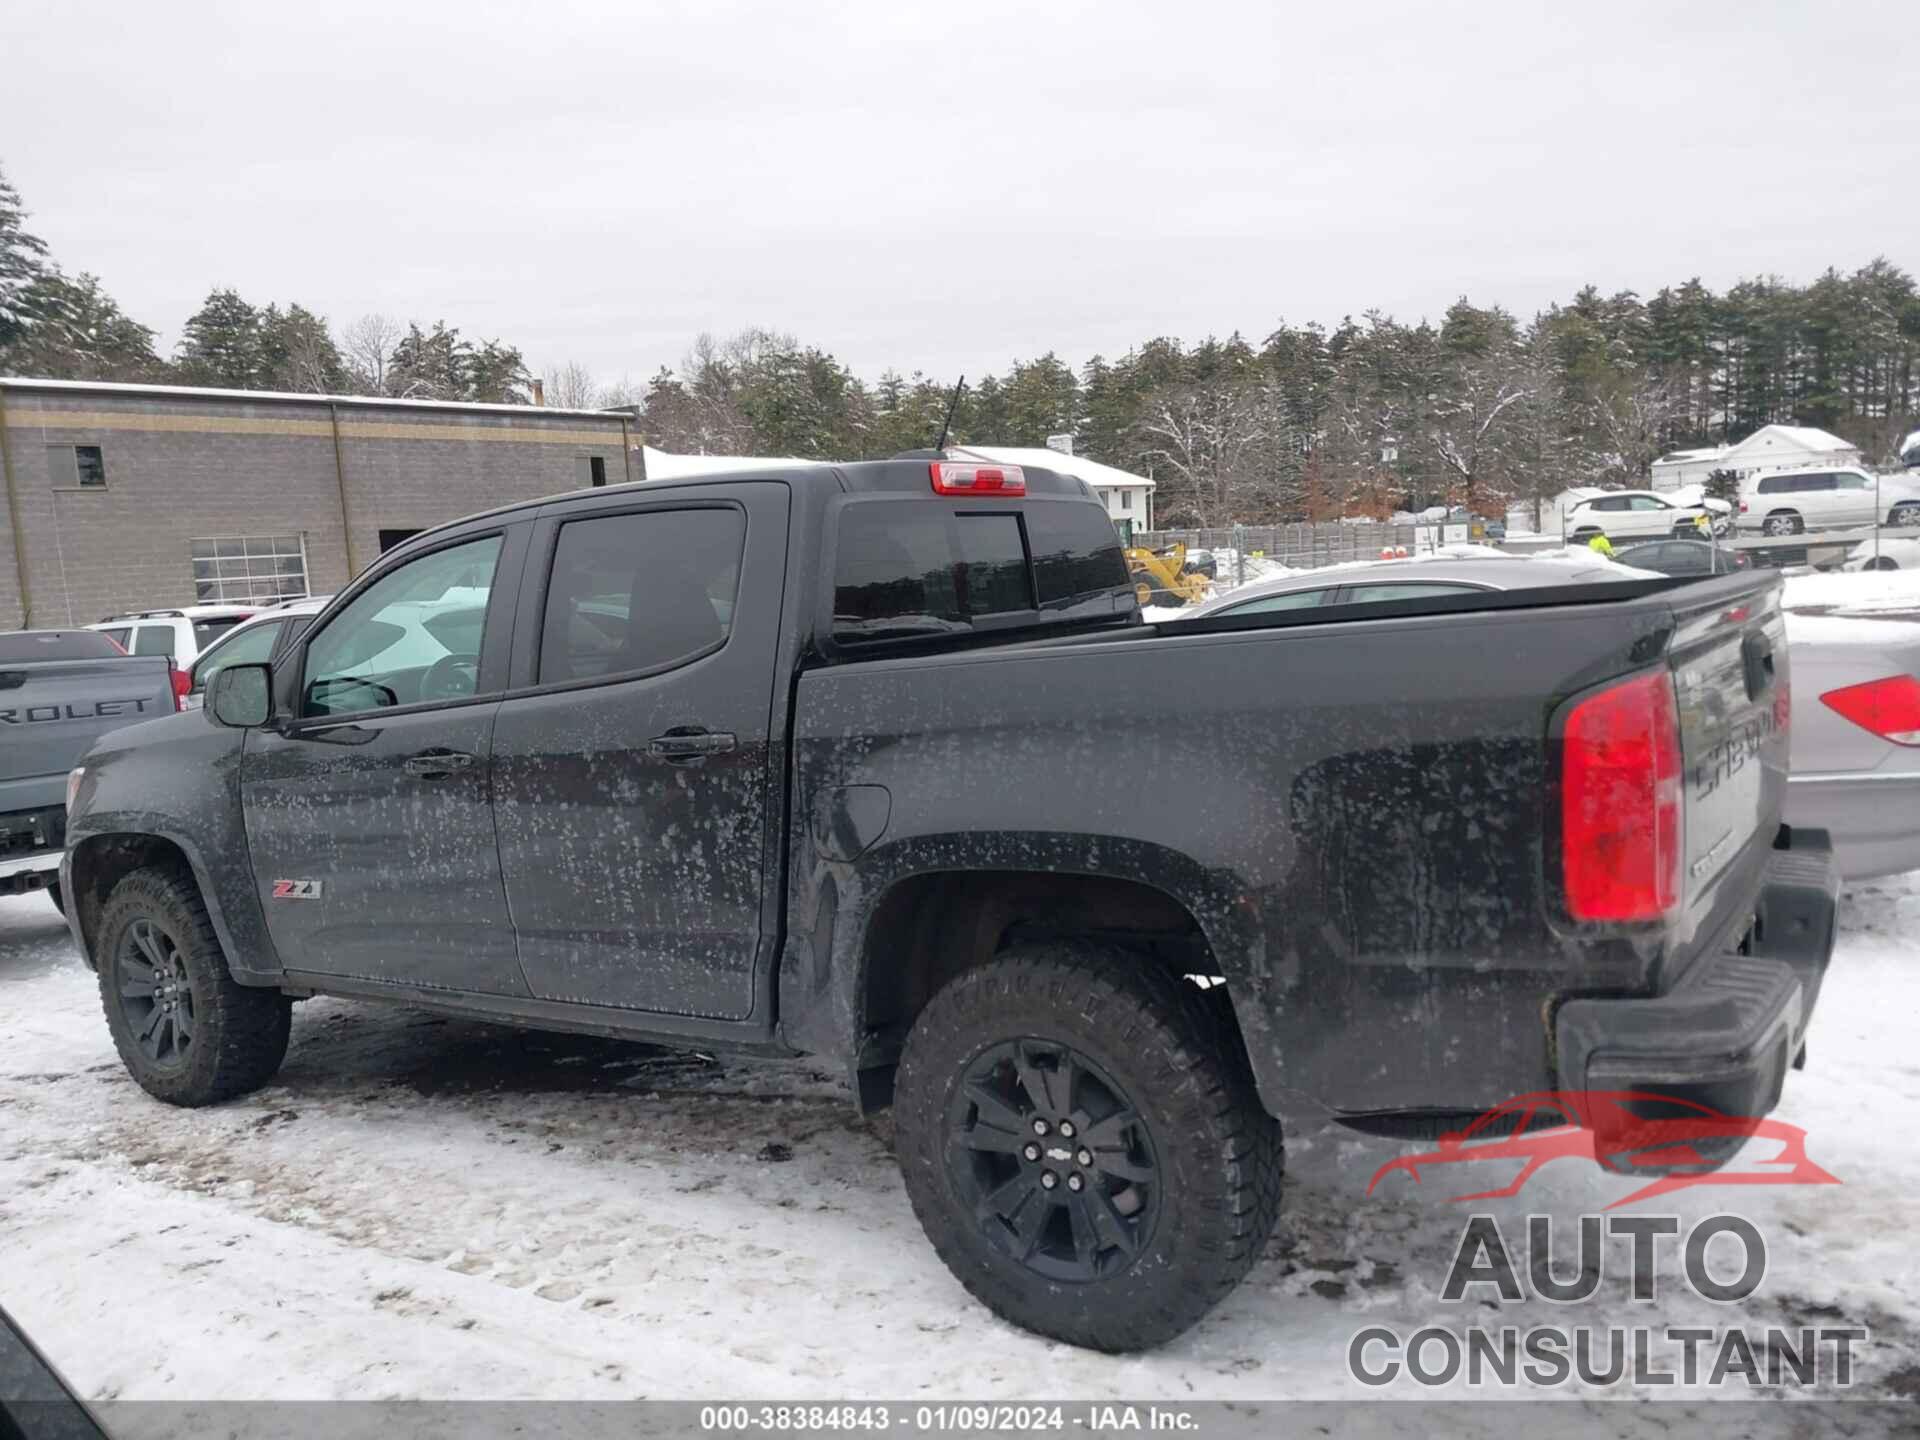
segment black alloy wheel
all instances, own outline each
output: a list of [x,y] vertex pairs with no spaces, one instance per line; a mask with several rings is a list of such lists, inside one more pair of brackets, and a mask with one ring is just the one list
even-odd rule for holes
[[140,918],[128,925],[113,958],[115,988],[128,1030],[144,1057],[159,1070],[183,1069],[189,1062],[189,1051],[195,1039],[195,999],[182,950],[177,940],[152,919]]
[[1145,1123],[1116,1082],[1088,1057],[1059,1042],[1025,1038],[985,1048],[970,1064],[950,1106],[947,1166],[956,1194],[971,1207],[983,1233],[1002,1254],[1049,1280],[1073,1282],[1107,1278],[1126,1268],[1151,1242],[1161,1196],[1157,1156]]

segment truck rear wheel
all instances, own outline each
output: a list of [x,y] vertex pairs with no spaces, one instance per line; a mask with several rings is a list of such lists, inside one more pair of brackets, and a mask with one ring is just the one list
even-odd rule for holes
[[243,986],[234,981],[198,890],[188,877],[172,868],[152,867],[128,874],[112,889],[101,916],[95,955],[103,1006],[117,1050],[130,1074],[151,1096],[180,1106],[199,1106],[220,1102],[259,1088],[273,1077],[285,1056],[290,1030],[290,1001],[278,992]]
[[1191,1327],[1241,1280],[1258,1257],[1277,1219],[1283,1156],[1278,1124],[1261,1108],[1238,1036],[1222,1022],[1228,1012],[1191,983],[1121,950],[1075,942],[1018,947],[948,983],[921,1012],[908,1039],[896,1080],[896,1144],[909,1198],[936,1251],[965,1287],[1001,1317],[1034,1332],[1106,1352],[1134,1351],[1164,1343]]

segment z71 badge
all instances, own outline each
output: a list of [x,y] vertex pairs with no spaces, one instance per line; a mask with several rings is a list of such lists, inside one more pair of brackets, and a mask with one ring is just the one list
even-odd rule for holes
[[314,899],[321,898],[323,891],[323,882],[316,879],[277,879],[272,882],[272,899]]

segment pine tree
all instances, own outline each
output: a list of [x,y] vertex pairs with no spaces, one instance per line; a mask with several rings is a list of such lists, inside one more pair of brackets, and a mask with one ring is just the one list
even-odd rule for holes
[[231,289],[216,289],[184,326],[182,338],[177,348],[177,372],[182,382],[192,385],[240,389],[264,389],[263,343],[261,313]]
[[91,273],[72,280],[52,270],[35,282],[29,303],[42,320],[2,356],[5,367],[19,373],[53,378],[135,382],[160,379],[165,367],[153,349],[154,332],[127,316]]
[[259,316],[261,382],[272,390],[303,393],[338,394],[350,388],[347,368],[323,318],[294,302],[284,312],[270,304]]
[[24,229],[25,213],[19,194],[0,169],[0,352],[4,352],[33,328],[37,317],[33,288],[47,272],[47,248],[42,239]]

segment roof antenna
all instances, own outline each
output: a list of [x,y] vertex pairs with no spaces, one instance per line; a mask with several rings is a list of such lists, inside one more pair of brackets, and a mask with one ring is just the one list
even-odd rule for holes
[[943,452],[952,421],[965,384],[965,377],[962,373],[957,384],[934,449],[937,452]]

